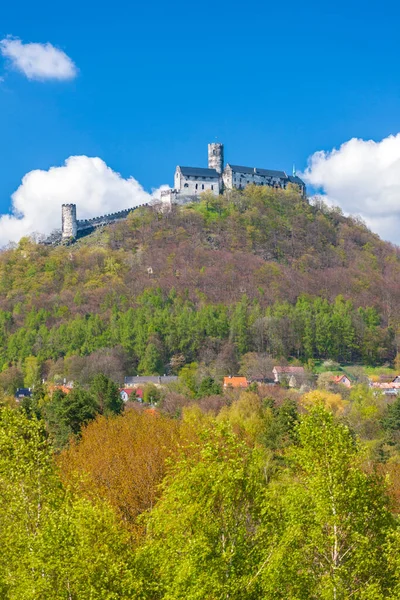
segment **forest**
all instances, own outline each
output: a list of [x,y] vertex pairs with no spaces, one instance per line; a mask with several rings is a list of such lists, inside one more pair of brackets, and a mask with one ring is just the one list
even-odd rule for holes
[[[322,203],[310,204],[294,189],[282,190],[250,187],[217,198],[205,195],[199,203],[162,212],[155,206],[135,211],[124,221],[98,231],[72,245],[49,247],[26,238],[0,252],[0,528],[3,536],[0,563],[0,597],[6,600],[354,600],[394,600],[400,598],[400,397],[390,397],[371,387],[367,375],[394,378],[400,368],[400,250],[378,238],[357,218],[349,218]],[[142,401],[122,402],[119,389],[126,375],[151,375],[177,374],[177,380],[165,386],[145,385]],[[273,364],[304,366],[304,377],[296,389],[270,382]],[[247,389],[222,388],[223,377],[241,374],[251,382]],[[352,379],[349,389],[332,378],[343,371]],[[26,386],[33,394],[15,399],[16,389]]]
[[236,190],[217,198],[205,195],[199,203],[163,213],[156,206],[136,210],[125,221],[100,230],[70,246],[48,247],[26,238],[0,253],[0,362],[3,371],[12,368],[26,373],[26,363],[34,357],[39,361],[43,379],[55,373],[67,377],[65,363],[111,351],[119,356],[118,371],[129,375],[173,372],[177,357],[185,364],[221,359],[232,347],[238,361],[247,352],[267,353],[277,358],[305,362],[320,359],[369,364],[392,364],[396,357],[398,346],[400,291],[400,264],[398,248],[380,240],[359,220],[342,216],[339,209],[327,207],[321,202],[311,206],[295,189],[279,190],[250,186],[243,191]]
[[32,599],[55,600],[168,599],[251,600],[259,599],[398,599],[400,592],[399,464],[400,456],[400,398],[390,402],[364,385],[355,386],[346,396],[320,389],[305,393],[262,385],[249,389],[188,398],[171,412],[174,390],[166,392],[155,409],[134,404],[122,407],[112,383],[103,376],[96,376],[89,391],[76,390],[67,396],[38,389],[33,400],[13,406],[4,396],[0,409],[0,517],[2,536],[0,567],[0,596],[6,600]]

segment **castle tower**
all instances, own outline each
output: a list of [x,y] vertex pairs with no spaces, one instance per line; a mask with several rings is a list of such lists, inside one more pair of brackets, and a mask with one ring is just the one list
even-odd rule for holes
[[62,239],[64,240],[74,238],[76,238],[77,234],[76,204],[62,204]]
[[209,143],[208,146],[208,168],[216,170],[219,174],[222,174],[224,167],[224,147],[222,143]]

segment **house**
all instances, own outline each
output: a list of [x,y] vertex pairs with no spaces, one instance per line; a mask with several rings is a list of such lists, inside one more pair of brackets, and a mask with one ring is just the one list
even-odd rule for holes
[[397,375],[392,381],[392,383],[399,384],[400,384],[400,375]]
[[121,399],[125,402],[128,402],[129,400],[142,402],[143,400],[143,389],[137,388],[136,389],[132,388],[123,388],[119,390]]
[[148,384],[152,384],[158,387],[161,387],[170,383],[176,382],[179,378],[176,376],[170,376],[165,375],[161,376],[128,376],[123,379],[125,384],[124,389],[129,388],[136,388]]
[[288,366],[274,366],[272,371],[274,378],[275,383],[287,383],[291,387],[299,387],[303,381],[305,374],[304,367]]
[[391,383],[383,382],[374,382],[370,385],[374,391],[380,391],[386,395],[396,396],[400,394],[400,382],[389,382]]
[[30,398],[32,395],[32,388],[18,388],[16,391],[14,396],[17,401],[19,401],[24,398]]
[[230,376],[226,377],[224,377],[223,386],[223,388],[240,388],[244,389],[248,387],[249,383],[246,377]]
[[350,388],[352,384],[351,383],[350,379],[345,375],[340,375],[336,376],[333,376],[332,378],[332,382],[336,384],[344,385],[345,387]]

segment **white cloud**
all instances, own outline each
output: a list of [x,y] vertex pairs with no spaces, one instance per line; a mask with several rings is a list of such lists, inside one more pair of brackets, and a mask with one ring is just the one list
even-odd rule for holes
[[25,175],[20,186],[12,196],[12,214],[0,216],[0,246],[12,241],[17,241],[23,236],[36,232],[47,234],[61,226],[61,204],[66,203],[77,203],[77,219],[85,219],[103,215],[147,203],[159,197],[161,188],[150,194],[133,178],[124,179],[120,174],[110,169],[102,159],[83,156],[70,156],[62,167],[52,167],[48,171],[34,170]]
[[27,79],[46,80],[69,80],[74,78],[77,73],[77,69],[73,61],[61,50],[48,43],[43,44],[39,43],[28,43],[24,44],[21,40],[10,37],[0,40],[0,53],[6,58],[10,60],[12,66],[26,75]]
[[369,227],[383,238],[399,244],[400,240],[400,133],[388,137],[378,142],[354,138],[329,152],[320,151],[313,154],[308,161],[308,166],[303,176],[306,182],[324,194],[328,202],[340,206],[346,213],[359,215],[365,220]]

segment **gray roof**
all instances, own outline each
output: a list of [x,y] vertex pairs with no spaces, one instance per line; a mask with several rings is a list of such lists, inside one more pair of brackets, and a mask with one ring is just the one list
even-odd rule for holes
[[263,169],[233,165],[229,165],[234,172],[242,173],[247,174],[255,174],[268,177],[274,177],[287,179],[287,174],[283,171]]
[[256,174],[257,174],[268,177],[284,178],[288,178],[285,172],[276,170],[260,169],[256,168]]
[[177,381],[178,377],[176,376],[169,376],[163,375],[165,376],[128,376],[124,378],[125,385],[133,385],[150,383],[159,384],[165,384],[170,383],[174,381]]
[[190,177],[198,177],[219,178],[220,176],[218,172],[214,169],[204,168],[191,167],[187,167],[179,166],[180,169],[183,175]]
[[305,185],[303,181],[297,176],[289,176],[288,178],[290,182],[299,185]]

